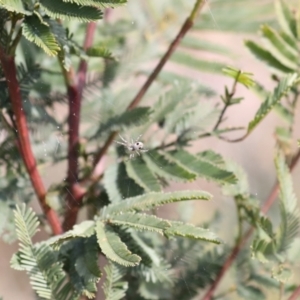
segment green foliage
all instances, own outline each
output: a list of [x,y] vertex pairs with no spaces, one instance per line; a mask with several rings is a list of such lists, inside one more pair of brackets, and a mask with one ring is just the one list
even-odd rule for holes
[[23,29],[23,34],[29,41],[33,42],[43,49],[47,54],[51,56],[55,56],[57,55],[60,48],[56,41],[54,36],[51,32],[49,26],[48,26],[44,23],[42,23],[40,19],[35,15],[33,15],[25,18],[24,22],[22,23]]
[[[252,0],[206,1],[201,14],[170,57],[166,66],[150,84],[150,88],[133,109],[131,104],[144,81],[151,76],[154,65],[159,61],[190,11],[192,3],[187,1],[158,0],[144,1],[132,0],[119,10],[126,0],[0,0],[0,122],[1,126],[0,169],[0,232],[7,241],[12,239],[15,226],[21,249],[12,256],[11,264],[14,269],[28,272],[31,285],[39,298],[63,300],[95,297],[102,276],[105,299],[194,299],[213,284],[233,249],[242,243],[244,249],[234,256],[233,272],[228,275],[228,284],[216,293],[216,298],[235,297],[243,299],[267,299],[271,290],[281,294],[291,292],[296,288],[292,283],[293,266],[297,263],[290,252],[298,253],[298,246],[295,242],[299,229],[297,202],[289,168],[298,161],[294,154],[294,134],[299,88],[299,15],[291,10],[292,1],[275,0],[275,8],[280,26],[279,30],[272,9],[274,0],[267,0],[254,6]],[[253,190],[253,180],[265,182],[273,174],[265,173],[260,179],[259,167],[253,157],[253,173],[247,172],[233,160],[240,159],[233,153],[230,161],[219,153],[227,152],[222,143],[243,140],[257,127],[272,110],[284,121],[274,129],[277,151],[275,163],[280,192],[279,209],[280,221],[275,215],[269,216],[259,207],[266,190]],[[78,210],[87,212],[85,220],[68,231],[33,245],[32,236],[48,221],[19,203],[38,199],[36,189],[39,184],[23,165],[24,158],[36,163],[38,172],[47,178],[49,165],[67,162],[68,172],[75,161],[77,166],[62,181],[58,175],[46,193],[46,202],[68,226],[66,215]],[[261,82],[252,80],[257,75],[226,65],[237,56],[236,44],[220,45],[219,36],[223,31],[255,33],[259,27],[264,43],[247,40],[244,45],[264,64],[272,67],[273,92],[268,91]],[[233,140],[231,135],[243,128],[238,125],[231,126],[231,117],[225,124],[226,114],[234,104],[235,114],[243,113],[243,91],[240,87],[254,90],[264,100],[248,127],[246,135]],[[5,61],[11,62],[14,57],[16,62],[17,91],[21,92],[22,102],[35,160],[20,151],[21,132],[17,130],[18,121],[12,105],[14,97],[9,89],[14,70],[5,70]],[[218,213],[210,219],[210,211],[195,212],[190,200],[210,200],[212,195],[198,187],[208,180],[207,189],[212,192]],[[145,151],[132,158],[130,149],[120,143],[122,137],[131,144],[139,137]],[[166,219],[162,204],[180,204],[178,218]],[[210,80],[216,76],[228,76],[232,86],[226,86],[218,104],[214,99],[220,90],[220,80]],[[243,239],[244,231],[252,226],[256,235],[250,247]],[[224,197],[235,205],[235,209],[225,210]],[[81,112],[68,116],[68,112],[76,108],[80,101]],[[208,148],[204,139],[209,137],[215,140]],[[221,226],[231,217],[230,230]],[[217,87],[205,85],[204,81],[218,83]],[[93,45],[91,41],[94,24],[96,28]],[[76,190],[85,195],[77,200]],[[198,224],[205,214],[206,224]],[[15,207],[14,225],[10,218]],[[79,22],[96,22],[88,26]],[[105,265],[99,265],[99,255]],[[205,77],[204,72],[215,73]]]

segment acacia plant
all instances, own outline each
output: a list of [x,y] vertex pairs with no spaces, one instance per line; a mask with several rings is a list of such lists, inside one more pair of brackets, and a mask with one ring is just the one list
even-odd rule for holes
[[[161,1],[91,0],[0,0],[0,53],[1,145],[0,149],[1,175],[1,231],[4,239],[14,240],[14,231],[19,242],[19,251],[12,256],[11,268],[27,272],[37,299],[53,299],[58,300],[100,297],[101,288],[107,300],[128,299],[191,299],[200,294],[205,299],[231,299],[237,295],[243,299],[265,299],[272,293],[278,293],[280,299],[296,299],[300,293],[300,287],[292,282],[293,258],[290,250],[297,251],[296,239],[299,229],[299,215],[290,172],[297,164],[300,154],[293,151],[293,128],[299,93],[299,59],[300,19],[283,0],[275,0],[279,23],[268,13],[274,1],[269,0],[254,6],[250,0],[238,1],[217,0],[211,4],[212,12],[206,0],[195,0],[193,6],[184,1]],[[245,140],[272,109],[278,113],[285,123],[276,129],[275,167],[278,179],[264,205],[250,190],[245,173],[241,167],[223,157],[214,149],[193,153],[189,148],[193,142],[211,137],[230,143]],[[172,182],[188,183],[202,177],[217,184],[224,195],[231,197],[236,205],[237,223],[233,245],[224,242],[215,234],[222,211],[206,224],[193,225],[185,222],[187,218],[183,211],[177,221],[161,218],[156,208],[167,203],[184,202],[182,207],[188,207],[188,200],[209,200],[213,197],[209,191],[195,190],[163,191]],[[275,87],[269,92],[249,73],[219,62],[202,60],[186,50],[210,51],[226,59],[234,50],[200,38],[202,31],[217,24],[219,30],[250,32],[258,29],[259,21],[269,22],[260,29],[266,45],[249,40],[244,45],[270,68]],[[256,91],[263,101],[251,122],[245,127],[224,126],[225,114],[229,108],[240,104],[245,99],[237,95],[237,88],[241,85]],[[187,67],[228,76],[232,82],[221,97],[221,105],[216,105],[209,99],[216,94],[212,88],[165,68],[168,61]],[[60,174],[66,165],[66,176],[53,178],[49,189],[44,184],[45,168],[54,165]],[[280,222],[273,222],[266,214],[279,193]],[[216,292],[220,282],[232,266],[235,271],[230,285]],[[31,239],[41,227],[49,233],[49,238],[34,244]],[[164,52],[151,46],[157,37],[168,44]],[[37,200],[43,212],[39,215],[29,207],[31,200]],[[155,60],[157,64],[150,70],[144,64]],[[85,220],[78,223],[78,212],[84,212]],[[231,14],[234,4],[241,5],[235,14]],[[153,29],[146,23],[150,20],[157,22]],[[99,256],[105,259],[104,267],[99,265]],[[241,136],[232,139],[232,131]],[[145,81],[140,88],[137,78]],[[243,23],[246,15],[249,23]]]

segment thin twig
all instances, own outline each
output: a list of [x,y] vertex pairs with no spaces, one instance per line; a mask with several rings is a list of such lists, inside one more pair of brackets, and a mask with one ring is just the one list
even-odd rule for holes
[[[182,26],[179,32],[173,41],[170,45],[168,49],[157,65],[148,78],[137,94],[126,109],[130,110],[136,107],[142,99],[166,63],[170,58],[173,53],[177,48],[179,44],[185,35],[193,25],[196,17],[201,10],[205,3],[205,0],[197,0],[195,5],[190,15],[186,20]],[[100,150],[95,156],[94,163],[94,167],[98,164],[107,151],[109,147],[113,142],[118,132],[112,132],[106,141],[104,145]]]
[[[251,236],[254,231],[254,227],[250,227],[241,240],[238,244],[236,244],[231,253],[225,262],[215,280],[203,297],[202,300],[210,300],[212,297],[216,289],[223,277],[234,261],[236,257],[247,241]],[[276,182],[270,193],[269,197],[267,199],[261,209],[262,213],[266,214],[276,199],[279,189],[279,184],[280,183]],[[290,171],[292,172],[300,158],[300,149],[292,160],[289,166]],[[292,298],[288,300],[293,300],[297,298]],[[299,287],[299,295],[300,293],[300,285]]]
[[46,189],[37,168],[36,162],[32,151],[26,117],[23,107],[20,87],[17,78],[17,72],[14,57],[15,56],[7,55],[1,47],[0,50],[0,59],[7,84],[16,124],[18,141],[20,152],[33,187],[43,211],[50,225],[52,230],[55,235],[62,233],[62,230],[59,218],[55,211],[46,203]]
[[233,84],[232,89],[229,95],[227,95],[227,87],[226,90],[225,97],[226,97],[224,106],[220,114],[215,126],[214,125],[213,131],[217,130],[219,126],[223,120],[224,115],[227,109],[230,105],[230,103],[232,99],[236,92],[236,89],[239,77],[241,73],[241,72],[239,69],[237,76],[236,76]]
[[[62,67],[68,92],[69,106],[69,118],[68,116],[69,134],[68,163],[67,180],[70,191],[67,195],[67,202],[68,202],[63,224],[64,231],[71,229],[76,222],[78,213],[84,193],[78,182],[78,168],[79,146],[79,133],[80,119],[82,96],[84,86],[86,81],[87,63],[85,60],[81,60],[79,67],[77,76],[78,82],[76,86],[74,73],[71,68],[70,71],[66,71],[62,65]],[[93,22],[88,24],[86,31],[86,35],[83,48],[85,50],[91,46],[93,42],[93,39],[96,28],[96,23]]]

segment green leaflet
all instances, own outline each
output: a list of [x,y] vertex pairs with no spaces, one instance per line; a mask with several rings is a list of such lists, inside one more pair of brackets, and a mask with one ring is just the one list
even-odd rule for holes
[[62,0],[65,2],[75,3],[79,5],[88,6],[94,6],[100,8],[113,8],[118,6],[123,5],[127,3],[127,0]]
[[196,191],[181,191],[165,193],[156,193],[154,192],[135,197],[126,199],[122,202],[109,205],[103,213],[103,215],[108,217],[109,215],[123,213],[131,211],[142,211],[151,209],[160,206],[164,204],[177,202],[181,201],[192,200],[210,200],[212,196],[207,192],[195,190]]
[[290,73],[294,71],[296,71],[286,66],[279,61],[270,51],[266,50],[258,44],[252,41],[247,40],[249,41],[245,41],[245,44],[252,53],[259,59],[265,62],[270,66],[281,71],[285,73]]
[[121,240],[115,231],[109,226],[98,220],[96,226],[96,231],[98,243],[104,255],[109,259],[119,264],[127,267],[132,266],[138,265],[141,259],[139,256],[130,252],[127,247]]
[[95,232],[95,222],[91,220],[87,220],[80,223],[81,224],[74,225],[73,229],[64,233],[64,234],[57,236],[52,237],[49,241],[53,248],[55,249],[59,249],[62,243],[71,239],[77,238],[80,237],[88,237],[92,236]]
[[236,178],[234,174],[216,165],[211,163],[207,160],[202,160],[200,156],[195,156],[186,151],[181,149],[181,150],[174,151],[170,152],[170,156],[176,159],[181,165],[200,176],[210,180],[216,181],[225,184],[232,184],[236,182]]
[[284,1],[280,0],[276,0],[275,2],[275,6],[277,15],[279,22],[280,25],[284,32],[293,37],[297,38],[297,26],[295,18],[294,18],[292,13],[289,8],[285,3]]
[[68,3],[61,0],[40,0],[41,7],[44,9],[47,14],[53,18],[66,19],[70,20],[73,19],[86,22],[98,20],[102,18],[102,12],[94,7],[90,6],[80,6],[74,3]]
[[93,47],[89,47],[86,51],[86,54],[91,57],[100,57],[106,59],[115,60],[115,59],[109,49],[103,46],[91,46]]
[[169,221],[171,225],[171,226],[167,228],[163,233],[167,236],[178,236],[187,237],[199,240],[203,240],[219,244],[221,243],[220,239],[212,232],[206,229],[199,227],[197,227],[191,224],[187,224],[182,222]]
[[105,173],[104,172],[103,184],[111,202],[114,203],[122,201],[125,198],[131,197],[143,194],[143,189],[135,180],[128,176],[126,169],[125,162],[120,162],[122,163],[112,165],[108,167]]
[[107,264],[104,269],[106,274],[106,278],[103,285],[103,291],[105,295],[105,299],[108,300],[117,300],[124,299],[126,291],[128,288],[128,283],[124,281],[121,281],[122,277],[126,274],[126,272],[125,268],[121,267],[114,263],[110,261]]
[[22,0],[0,0],[0,6],[4,7],[5,9],[9,11],[23,14],[28,15],[32,14],[30,12],[25,10],[23,5]]
[[144,214],[134,213],[126,212],[128,213],[117,214],[119,215],[113,215],[109,218],[109,222],[116,225],[120,226],[123,225],[126,227],[131,227],[138,230],[145,230],[159,232],[157,233],[163,234],[163,231],[169,227],[170,227],[170,223],[166,220],[156,217],[156,216]]
[[144,152],[143,159],[146,163],[149,169],[154,173],[168,180],[181,181],[191,181],[197,178],[196,177],[195,173],[190,171],[183,166],[169,159],[163,152],[159,152],[155,150],[151,150],[149,154]]
[[202,152],[197,153],[197,156],[202,160],[207,161],[211,163],[220,167],[225,167],[225,162],[222,156],[219,154],[211,150],[207,150]]
[[135,159],[137,160],[129,160],[125,163],[128,176],[131,178],[140,186],[147,192],[149,192],[153,191],[157,192],[161,191],[161,187],[159,183],[157,178],[155,176],[150,170],[143,160],[139,159]]
[[260,122],[271,110],[276,104],[278,104],[282,97],[297,83],[299,79],[296,73],[292,74],[286,75],[279,83],[274,90],[272,94],[269,95],[263,103],[262,103],[253,120],[249,123],[248,128],[248,135]]
[[48,26],[41,22],[39,18],[35,15],[31,15],[33,16],[27,16],[22,24],[23,30],[22,32],[25,38],[26,38],[30,41],[35,43],[38,47],[42,48],[48,55],[52,56],[56,56],[59,52],[60,48],[54,36],[50,30],[49,26]]
[[281,37],[279,33],[267,25],[263,25],[261,28],[263,35],[278,52],[282,54],[279,58],[281,58],[279,60],[287,66],[293,69],[297,69],[297,65],[296,62],[298,58],[298,55],[297,50],[289,46],[289,44]]
[[94,298],[97,290],[97,282],[100,280],[101,274],[98,264],[99,252],[99,248],[97,240],[96,235],[94,235],[88,238],[77,238],[64,245],[60,251],[60,254],[63,258],[65,268],[69,276],[70,282],[79,295],[83,295],[90,299],[90,298]]

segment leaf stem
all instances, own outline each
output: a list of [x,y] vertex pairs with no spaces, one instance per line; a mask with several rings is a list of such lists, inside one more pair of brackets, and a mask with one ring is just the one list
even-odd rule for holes
[[[230,103],[232,99],[235,94],[237,85],[241,71],[239,70],[235,79],[230,93],[229,94],[225,93],[225,101],[224,106],[221,112],[216,124],[213,129],[213,131],[217,130],[219,126],[223,120],[224,115],[227,109],[230,105]],[[227,88],[226,86],[226,90],[227,92]]]
[[32,151],[26,117],[23,107],[22,98],[19,84],[17,78],[17,72],[14,57],[15,56],[7,55],[0,46],[0,59],[5,77],[6,77],[7,85],[13,112],[15,117],[15,122],[17,129],[17,135],[20,152],[33,187],[43,211],[50,225],[52,230],[55,235],[62,233],[62,230],[59,218],[55,211],[47,204],[46,197],[46,190],[39,172],[38,171],[35,159]]
[[[214,293],[220,282],[225,274],[228,270],[243,247],[251,236],[254,231],[254,227],[250,227],[246,232],[240,241],[234,247],[231,252],[231,253],[225,262],[215,280],[205,294],[202,300],[208,300],[212,299]],[[279,189],[279,184],[280,183],[276,182],[263,206],[262,205],[261,212],[266,214],[276,199]],[[290,171],[293,171],[298,162],[300,158],[300,149],[296,154],[289,165]],[[293,298],[289,298],[289,300],[296,300],[300,292],[300,285],[294,293],[296,296]]]

